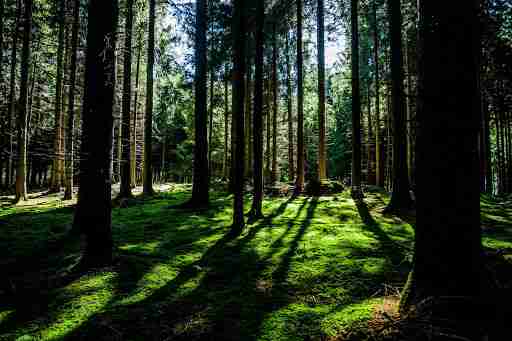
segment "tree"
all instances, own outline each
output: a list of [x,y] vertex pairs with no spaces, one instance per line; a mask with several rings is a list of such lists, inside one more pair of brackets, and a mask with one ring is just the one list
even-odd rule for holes
[[302,0],[298,0],[297,3],[297,74],[297,85],[298,89],[297,104],[297,171],[296,169],[297,174],[295,186],[295,192],[300,194],[304,189],[304,173],[305,159],[304,136],[304,100],[303,77],[303,49],[302,34],[303,8]]
[[113,109],[115,85],[115,58],[116,32],[118,17],[118,0],[90,0],[88,10],[88,24],[83,112],[80,182],[78,202],[74,219],[74,228],[83,232],[86,237],[86,246],[84,255],[81,262],[83,266],[88,267],[102,266],[111,262],[112,258],[111,207],[111,185],[112,171],[111,164],[113,140]]
[[126,0],[124,48],[124,69],[123,82],[121,134],[122,138],[122,161],[120,167],[121,180],[119,198],[128,198],[132,196],[131,189],[131,152],[130,148],[131,144],[131,128],[130,124],[131,114],[131,81],[132,49],[133,10],[133,0]]
[[402,38],[401,30],[402,24],[400,1],[388,0],[388,8],[390,19],[391,61],[390,65],[391,75],[391,98],[393,145],[393,163],[392,174],[393,178],[391,199],[386,209],[387,212],[397,212],[411,208],[413,204],[409,190],[409,177],[407,163],[407,134],[405,103],[403,93],[404,90],[403,85]]
[[285,45],[286,53],[286,77],[287,99],[287,107],[288,135],[288,176],[289,182],[293,182],[295,175],[294,167],[293,134],[293,124],[292,101],[292,96],[291,73],[290,53],[289,42],[289,33],[287,30],[286,35],[286,47]]
[[195,135],[194,158],[194,171],[192,197],[190,205],[196,207],[204,207],[208,206],[209,198],[209,176],[208,163],[207,114],[207,40],[206,36],[207,32],[207,4],[206,0],[198,0],[196,4],[195,58],[195,77],[194,81],[195,85]]
[[20,99],[18,110],[18,132],[17,130],[18,154],[16,180],[16,185],[15,202],[22,200],[27,200],[27,186],[26,182],[27,172],[27,119],[28,109],[28,83],[29,69],[31,54],[32,18],[32,0],[26,0],[24,5],[23,28],[23,37],[21,61]]
[[147,57],[147,77],[146,84],[147,88],[146,95],[146,108],[144,124],[144,158],[143,181],[143,194],[146,196],[152,196],[154,193],[152,182],[152,136],[153,104],[153,79],[155,56],[155,14],[156,0],[149,0],[148,38]]
[[236,126],[235,138],[236,138],[235,148],[234,169],[234,203],[232,233],[236,234],[240,234],[245,224],[243,207],[244,203],[244,151],[245,147],[244,134],[244,105],[245,91],[244,82],[245,60],[245,40],[246,36],[245,25],[245,6],[243,0],[234,0],[234,8],[232,28],[233,36],[233,79],[232,88],[233,97],[232,101],[233,121]]
[[271,176],[270,181],[273,185],[277,180],[277,124],[278,102],[278,83],[277,62],[278,56],[276,36],[276,25],[274,22],[273,26],[272,39],[272,92],[273,90],[272,96],[273,102],[272,109],[273,107],[272,126],[272,161]]
[[[477,147],[477,137],[480,115],[477,56],[479,52],[478,13],[477,1],[457,1],[440,3],[426,0],[420,0],[419,42],[418,107],[417,118],[418,130],[416,147],[417,163],[417,206],[415,237],[414,266],[402,296],[402,310],[427,298],[452,297],[452,307],[442,310],[446,313],[456,311],[457,303],[467,302],[481,294],[483,273],[480,229],[479,182]],[[448,36],[452,37],[449,44],[445,44]],[[446,318],[446,316],[435,316],[435,318]]]
[[254,105],[253,110],[253,130],[254,134],[253,149],[254,153],[253,176],[254,188],[251,215],[251,219],[257,219],[262,217],[263,182],[263,65],[264,43],[264,12],[265,0],[257,1],[256,16],[256,29],[255,46],[256,50],[255,61]]
[[73,179],[74,157],[73,153],[74,145],[75,96],[76,86],[76,71],[77,67],[78,37],[80,25],[80,19],[79,15],[80,11],[80,0],[74,0],[73,5],[73,22],[71,44],[72,53],[71,53],[70,76],[69,84],[70,84],[69,92],[68,109],[67,139],[65,145],[67,150],[66,154],[65,165],[66,178],[64,200],[68,200],[72,199],[73,189]]
[[62,182],[62,175],[60,172],[62,160],[62,139],[61,135],[63,132],[63,113],[62,109],[63,95],[63,83],[64,61],[64,45],[65,41],[64,37],[65,23],[65,0],[59,0],[58,21],[59,19],[58,38],[57,63],[57,67],[55,99],[55,115],[53,157],[52,172],[50,188],[50,192],[59,192]]
[[318,66],[318,118],[319,126],[318,169],[318,179],[320,183],[327,178],[326,165],[325,119],[325,52],[324,33],[325,29],[324,24],[324,0],[317,0],[317,32]]
[[359,47],[358,14],[358,0],[351,0],[351,48],[352,86],[352,168],[352,195],[358,198],[362,196],[361,185],[361,139],[360,132],[361,128],[360,117],[361,105],[360,96],[359,73]]

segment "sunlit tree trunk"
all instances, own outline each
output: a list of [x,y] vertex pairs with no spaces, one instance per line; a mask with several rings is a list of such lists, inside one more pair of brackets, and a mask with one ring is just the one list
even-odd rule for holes
[[352,71],[352,181],[352,194],[357,197],[362,196],[361,185],[361,133],[360,112],[361,108],[360,97],[359,72],[359,35],[358,28],[358,0],[351,0],[351,25],[352,29],[351,50],[352,55],[351,59]]
[[297,85],[298,89],[297,102],[297,175],[295,186],[295,193],[301,193],[304,189],[305,154],[304,141],[304,115],[303,111],[304,103],[303,74],[303,46],[302,37],[303,5],[302,0],[298,0],[297,3]]
[[273,103],[272,107],[273,111],[272,122],[272,164],[270,181],[273,185],[277,180],[277,124],[278,102],[278,82],[277,63],[278,53],[277,49],[276,32],[276,24],[273,25],[272,48],[272,95]]
[[74,228],[84,233],[86,237],[86,244],[85,253],[82,259],[82,265],[86,267],[102,266],[111,262],[112,258],[111,207],[111,187],[112,171],[111,164],[113,136],[113,109],[115,86],[115,57],[116,35],[118,16],[118,0],[89,0],[88,24],[83,114],[80,173],[80,183],[78,201],[74,219]]
[[137,183],[137,130],[139,117],[138,113],[139,107],[138,103],[139,97],[139,88],[140,70],[142,50],[142,39],[140,36],[138,40],[137,53],[137,59],[135,81],[134,100],[133,109],[132,128],[131,151],[131,186],[132,188],[136,187]]
[[294,139],[293,137],[294,133],[293,126],[292,100],[291,70],[290,56],[289,39],[289,33],[287,30],[286,35],[286,76],[287,98],[287,107],[288,135],[288,176],[289,182],[293,182],[295,177],[294,162],[294,147],[293,143]]
[[155,14],[156,0],[149,0],[148,38],[147,55],[147,79],[146,84],[147,88],[146,97],[146,108],[144,124],[144,149],[143,182],[143,194],[146,196],[150,196],[154,194],[153,186],[152,149],[152,131],[153,109],[153,77],[155,57]]
[[384,168],[382,164],[382,148],[381,128],[380,105],[380,79],[379,46],[379,33],[378,28],[376,0],[374,0],[372,8],[373,12],[373,57],[375,68],[375,139],[375,159],[376,165],[375,167],[376,185],[382,187],[384,186]]
[[213,127],[214,105],[214,85],[215,87],[214,78],[214,74],[213,70],[210,74],[210,84],[209,89],[210,93],[209,98],[209,117],[208,140],[208,161],[209,177],[211,180],[213,169],[212,155],[213,145]]
[[73,182],[74,154],[73,156],[74,142],[75,98],[76,82],[77,54],[79,46],[78,37],[80,25],[80,19],[79,15],[80,9],[80,0],[73,0],[73,22],[71,44],[71,50],[72,48],[71,56],[69,90],[67,126],[66,158],[65,160],[66,166],[66,176],[64,200],[68,200],[72,199],[73,193]]
[[20,97],[18,108],[18,129],[17,133],[18,153],[16,180],[16,185],[15,202],[23,201],[27,200],[27,186],[26,182],[27,172],[27,135],[28,93],[29,79],[28,81],[31,52],[31,45],[30,47],[32,32],[32,0],[26,0],[24,5],[23,28],[23,39],[21,61]]
[[228,145],[229,141],[229,108],[228,95],[229,97],[228,88],[228,68],[226,65],[226,72],[224,82],[224,140],[224,147],[223,170],[223,178],[228,180],[229,174],[229,149]]
[[324,24],[324,0],[317,0],[317,34],[318,56],[318,111],[319,125],[318,168],[318,179],[320,183],[327,178],[326,162],[325,119],[325,54],[324,31],[325,31]]

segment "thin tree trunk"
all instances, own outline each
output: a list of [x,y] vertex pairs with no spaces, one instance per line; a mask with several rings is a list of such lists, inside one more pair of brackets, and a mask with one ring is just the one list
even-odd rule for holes
[[273,106],[272,129],[272,157],[271,180],[271,184],[274,184],[277,180],[277,124],[278,102],[278,85],[277,62],[277,52],[276,29],[276,24],[273,25],[272,50],[272,76]]
[[115,86],[115,60],[116,32],[118,17],[118,0],[90,0],[89,6],[84,96],[80,172],[80,183],[78,201],[74,219],[74,228],[84,233],[86,237],[86,244],[85,253],[81,263],[85,267],[93,267],[108,264],[112,261],[111,204],[111,188],[112,170],[111,166],[113,135],[113,110]]
[[369,185],[375,185],[375,175],[374,162],[375,158],[374,133],[373,134],[374,128],[374,123],[372,118],[371,105],[371,82],[368,82],[367,93],[368,120],[368,126],[367,147],[368,151],[367,158],[367,180]]
[[382,142],[381,133],[380,100],[380,85],[379,40],[378,22],[377,19],[377,9],[376,0],[373,0],[373,30],[374,56],[373,56],[375,67],[375,151],[376,173],[376,185],[382,187],[384,186],[384,168],[382,164],[382,148],[381,150]]
[[233,114],[236,125],[236,143],[234,175],[234,186],[233,221],[232,230],[234,234],[240,234],[245,224],[244,217],[244,154],[245,150],[244,135],[244,95],[245,47],[246,32],[245,31],[245,5],[243,0],[234,0],[233,29],[232,27],[233,37],[233,63],[234,67],[233,74]]
[[270,88],[270,82],[268,76],[265,80],[266,89],[265,93],[266,107],[265,111],[266,119],[266,143],[265,166],[265,173],[264,171],[265,182],[270,182],[271,164],[271,129],[270,94],[271,89]]
[[155,57],[155,14],[156,0],[149,0],[149,12],[148,35],[147,66],[147,79],[146,84],[147,88],[146,99],[146,108],[144,126],[144,159],[143,182],[143,194],[146,196],[152,196],[154,193],[152,182],[152,134],[153,106],[153,77]]
[[24,8],[23,39],[21,62],[20,98],[18,109],[18,133],[17,137],[18,149],[18,154],[16,180],[16,185],[15,202],[23,201],[27,201],[27,186],[26,182],[27,168],[27,140],[28,88],[28,81],[30,61],[30,49],[32,26],[32,0],[26,0]]
[[325,107],[325,61],[324,22],[324,0],[317,0],[317,34],[318,56],[318,106],[319,104],[318,112],[319,126],[318,169],[318,181],[321,182],[327,179],[326,158],[326,154]]
[[130,124],[131,112],[131,102],[132,84],[131,80],[132,68],[132,40],[133,18],[133,0],[126,0],[126,4],[124,46],[124,69],[123,82],[121,131],[122,139],[122,161],[120,165],[120,172],[121,176],[119,198],[127,198],[132,197],[131,188],[131,152],[130,148],[131,138],[131,129]]
[[358,14],[358,0],[351,0],[351,17],[352,35],[351,46],[352,56],[351,60],[352,68],[352,182],[352,195],[358,198],[362,196],[361,185],[361,135],[360,110],[361,105],[360,100],[359,71],[359,59]]
[[229,149],[228,145],[229,137],[229,110],[228,95],[229,97],[228,90],[228,68],[226,65],[226,72],[224,82],[224,106],[225,104],[224,113],[224,146],[223,169],[223,177],[226,181],[229,176]]
[[79,46],[78,36],[80,27],[80,19],[79,15],[80,9],[80,0],[74,0],[73,11],[73,23],[71,43],[72,54],[71,55],[70,78],[69,98],[68,103],[67,132],[67,139],[66,146],[67,150],[66,155],[66,178],[64,200],[71,200],[73,193],[73,185],[74,151],[74,140],[75,100],[76,80],[77,58],[77,54]]
[[198,0],[196,4],[196,15],[195,56],[195,119],[195,136],[194,159],[194,171],[192,197],[190,205],[197,207],[203,207],[208,206],[209,200],[209,183],[207,125],[207,28],[207,4],[206,0]]
[[293,126],[292,99],[291,71],[290,55],[289,40],[289,33],[287,30],[286,35],[286,70],[287,76],[286,80],[287,94],[287,110],[288,118],[287,116],[288,124],[288,178],[289,182],[293,182],[295,177],[294,164],[294,158],[293,131],[294,133]]
[[265,0],[257,1],[256,16],[256,35],[255,77],[254,90],[253,125],[254,136],[253,147],[254,153],[253,176],[254,188],[251,215],[251,219],[260,219],[263,215],[262,211],[263,189],[263,64],[264,42],[264,14]]
[[304,114],[303,110],[304,104],[303,73],[303,43],[302,39],[303,21],[303,7],[302,0],[298,0],[297,3],[297,85],[298,89],[297,102],[297,109],[298,113],[297,122],[297,175],[295,187],[295,193],[301,193],[304,189],[305,156],[304,139]]
[[139,37],[138,42],[138,47],[136,72],[135,89],[133,111],[132,131],[131,150],[131,187],[135,188],[137,184],[137,125],[139,118],[138,111],[139,107],[138,104],[140,69],[142,50],[142,39],[143,38]]
[[210,74],[210,83],[209,110],[209,117],[208,140],[208,161],[209,177],[211,180],[213,169],[212,155],[213,145],[213,126],[214,104],[214,85],[215,87],[214,80],[214,74],[213,70]]

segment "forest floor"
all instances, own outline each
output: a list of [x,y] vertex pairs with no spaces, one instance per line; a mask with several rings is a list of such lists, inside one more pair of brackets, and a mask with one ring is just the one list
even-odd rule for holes
[[[171,208],[189,198],[190,187],[183,185],[165,185],[153,199],[132,199],[126,208],[113,208],[114,265],[79,276],[69,271],[78,261],[83,241],[69,236],[74,201],[62,201],[61,194],[33,194],[27,204],[11,206],[7,197],[0,197],[0,270],[4,277],[0,279],[0,340],[337,340],[370,338],[368,330],[379,330],[395,314],[400,291],[411,267],[414,230],[412,220],[381,214],[389,198],[386,193],[376,190],[367,192],[364,203],[356,205],[347,191],[337,195],[314,197],[305,196],[273,198],[264,200],[265,219],[249,224],[240,237],[228,238],[232,212],[232,197],[224,193],[212,194],[210,210],[196,211]],[[482,225],[484,246],[490,250],[512,250],[512,201],[496,201],[482,196]]]

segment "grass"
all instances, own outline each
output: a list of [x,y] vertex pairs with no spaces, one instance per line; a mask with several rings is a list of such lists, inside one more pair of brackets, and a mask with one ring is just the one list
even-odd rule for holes
[[[236,238],[227,237],[232,214],[231,197],[224,193],[212,194],[212,206],[208,211],[196,212],[169,208],[188,199],[189,188],[176,185],[174,191],[162,193],[150,200],[134,200],[129,207],[113,209],[113,227],[115,262],[112,266],[61,282],[51,280],[76,263],[80,253],[80,242],[66,237],[72,218],[72,202],[62,202],[58,196],[41,197],[22,207],[1,206],[0,249],[2,271],[8,280],[0,288],[0,339],[1,340],[216,340],[335,340],[366,327],[391,290],[400,290],[411,267],[413,227],[399,218],[380,214],[388,198],[383,192],[368,193],[364,205],[356,205],[347,192],[327,197],[274,198],[263,203],[265,218],[247,226],[242,235]],[[482,197],[482,216],[485,246],[493,248],[512,248],[510,206]],[[247,211],[251,200],[247,198]]]

